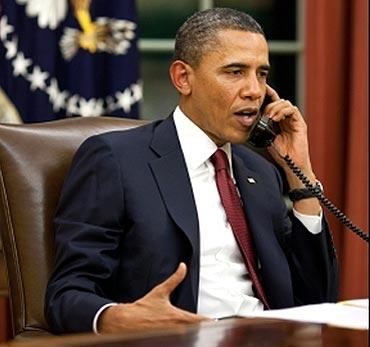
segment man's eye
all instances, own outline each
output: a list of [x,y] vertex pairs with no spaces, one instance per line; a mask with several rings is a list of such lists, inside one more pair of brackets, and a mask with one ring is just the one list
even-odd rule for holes
[[243,73],[242,70],[232,70],[228,72],[232,75],[236,75],[237,76],[242,74]]
[[268,72],[262,71],[258,73],[258,76],[261,78],[267,79],[268,75]]

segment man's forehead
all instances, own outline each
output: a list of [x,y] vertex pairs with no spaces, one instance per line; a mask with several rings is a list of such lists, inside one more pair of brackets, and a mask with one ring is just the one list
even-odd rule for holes
[[213,40],[208,41],[206,45],[203,47],[202,58],[213,56],[219,56],[219,58],[231,57],[235,56],[236,61],[238,57],[257,57],[260,59],[265,60],[264,65],[268,64],[268,57],[269,53],[267,41],[263,35],[261,34],[248,31],[234,30],[220,30]]
[[[251,40],[255,41],[256,40],[263,42],[267,42],[263,34],[260,33],[247,30],[236,29],[224,28],[220,28],[219,30],[215,31],[214,39],[220,41],[220,40],[224,41],[225,40],[229,43],[233,43],[237,39],[250,41]],[[232,36],[233,40],[229,41]]]

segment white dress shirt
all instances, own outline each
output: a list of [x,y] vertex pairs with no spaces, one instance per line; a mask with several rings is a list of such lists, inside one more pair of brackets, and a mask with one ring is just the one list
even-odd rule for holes
[[[200,243],[200,280],[197,313],[213,318],[219,318],[234,315],[242,315],[246,312],[254,310],[263,310],[263,303],[253,295],[252,283],[248,275],[243,259],[222,205],[215,179],[215,170],[209,159],[218,148],[214,142],[177,107],[174,112],[174,121],[185,160],[191,183],[196,205],[199,223]],[[321,224],[322,216],[310,216],[299,213],[293,209],[294,213],[310,232],[318,234],[321,230]],[[93,331],[97,334],[97,324],[100,314],[107,308],[117,303],[110,303],[101,307],[96,314],[93,321]],[[228,142],[221,148],[227,153],[232,179],[233,175],[231,156],[231,146]]]

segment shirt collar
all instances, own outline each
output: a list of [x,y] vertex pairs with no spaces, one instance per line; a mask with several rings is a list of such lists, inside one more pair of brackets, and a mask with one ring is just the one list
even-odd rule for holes
[[[177,106],[174,112],[173,116],[180,143],[188,169],[196,170],[209,159],[218,148],[215,144],[202,129],[197,126],[192,120],[183,113],[179,106]],[[227,155],[231,169],[231,147],[230,143],[226,143],[224,146],[220,147]]]

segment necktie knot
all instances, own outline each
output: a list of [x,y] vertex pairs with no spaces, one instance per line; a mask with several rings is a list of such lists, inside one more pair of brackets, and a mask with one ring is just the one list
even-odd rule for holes
[[216,171],[222,170],[223,169],[227,169],[225,170],[229,171],[229,163],[227,155],[223,150],[219,149],[217,149],[215,153],[211,156],[211,161]]

